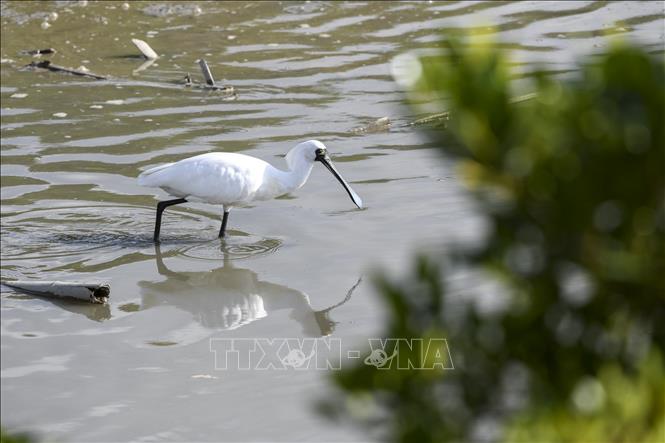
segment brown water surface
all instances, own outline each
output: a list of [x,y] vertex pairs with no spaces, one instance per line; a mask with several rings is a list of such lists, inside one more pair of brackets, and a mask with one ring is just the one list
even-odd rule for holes
[[[424,136],[402,125],[418,117],[402,104],[403,94],[391,76],[391,59],[408,51],[434,49],[441,30],[467,27],[498,35],[505,46],[512,49],[518,74],[540,67],[555,72],[570,72],[578,56],[605,51],[608,34],[637,41],[663,53],[663,2],[174,2],[130,2],[127,10],[118,2],[2,2],[1,91],[1,215],[2,279],[107,280],[112,288],[109,306],[80,305],[21,294],[2,288],[2,424],[10,428],[37,431],[56,441],[353,441],[365,438],[354,430],[329,424],[315,413],[313,402],[325,395],[327,370],[215,370],[210,338],[328,337],[341,340],[343,349],[359,349],[381,330],[382,310],[366,277],[347,300],[348,289],[377,265],[401,273],[416,249],[441,250],[451,243],[479,241],[487,228],[461,189],[453,168],[441,160]],[[135,177],[147,167],[210,151],[242,152],[284,167],[283,156],[295,143],[317,138],[327,145],[341,172],[365,201],[366,209],[357,210],[328,171],[317,166],[305,187],[289,196],[231,212],[229,239],[217,240],[221,209],[203,204],[180,205],[166,210],[159,251],[151,241],[156,200],[167,198],[163,191],[138,187]],[[53,47],[58,54],[40,57],[69,68],[83,66],[110,79],[101,81],[42,71],[22,71],[18,69],[36,59],[20,51]],[[197,59],[205,57],[218,81],[236,88],[237,98],[178,84],[187,72],[201,82]],[[146,68],[130,38],[144,39],[162,56]],[[352,131],[387,115],[393,125],[368,131]]]

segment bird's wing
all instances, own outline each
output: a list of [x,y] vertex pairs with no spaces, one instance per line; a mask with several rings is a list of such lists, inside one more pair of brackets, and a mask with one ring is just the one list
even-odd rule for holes
[[246,155],[231,153],[208,153],[182,160],[178,162],[150,169],[139,176],[139,183],[146,186],[162,188],[174,196],[214,203],[229,204],[245,201],[252,198],[262,181],[264,171],[268,164],[258,159]]

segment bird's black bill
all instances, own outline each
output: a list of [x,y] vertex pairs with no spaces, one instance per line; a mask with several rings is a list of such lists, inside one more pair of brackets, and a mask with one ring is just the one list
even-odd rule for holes
[[326,155],[324,156],[317,156],[316,160],[320,161],[337,179],[342,185],[354,203],[358,208],[362,208],[362,199],[358,195],[349,185],[342,177],[333,165],[329,157]]

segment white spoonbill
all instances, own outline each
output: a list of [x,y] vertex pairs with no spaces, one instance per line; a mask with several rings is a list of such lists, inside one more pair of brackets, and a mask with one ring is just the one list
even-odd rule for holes
[[362,200],[342,177],[333,165],[324,144],[316,140],[310,140],[297,145],[287,153],[286,160],[289,170],[283,171],[262,160],[242,154],[217,152],[203,154],[152,168],[140,174],[137,181],[142,186],[157,187],[178,198],[159,202],[157,206],[154,241],[159,242],[162,213],[169,206],[192,201],[223,205],[223,218],[218,237],[224,237],[230,209],[234,207],[241,207],[255,201],[271,199],[291,192],[303,186],[309,176],[315,161],[319,161],[337,178],[358,208],[362,208]]

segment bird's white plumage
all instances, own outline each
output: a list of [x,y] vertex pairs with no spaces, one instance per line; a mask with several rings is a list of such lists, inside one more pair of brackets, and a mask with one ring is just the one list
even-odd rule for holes
[[200,201],[213,204],[220,204],[224,206],[225,211],[233,207],[244,206],[256,200],[267,200],[293,191],[301,187],[306,181],[316,160],[321,160],[343,185],[356,204],[361,207],[362,201],[341,177],[331,164],[324,144],[314,139],[299,144],[286,154],[287,171],[283,171],[258,158],[236,153],[208,153],[152,168],[139,175],[138,180],[140,185],[160,188],[172,195],[190,201]]
[[283,171],[262,160],[247,155],[225,152],[211,152],[149,169],[138,176],[139,185],[161,188],[178,199],[158,202],[154,240],[158,243],[162,214],[167,207],[190,201],[197,201],[224,205],[224,215],[219,233],[220,238],[224,237],[230,209],[237,206],[244,206],[256,200],[266,200],[294,191],[304,185],[308,178],[315,161],[321,162],[335,177],[342,185],[355,205],[362,209],[362,200],[342,177],[332,163],[323,143],[316,140],[309,140],[296,146],[286,154],[287,171]]
[[276,169],[269,164],[257,158],[235,153],[207,153],[169,164],[160,166],[147,170],[139,176],[139,184],[146,186],[162,188],[171,195],[193,201],[198,201],[229,206],[241,206],[253,200],[261,199],[262,193],[265,198],[268,188],[279,193],[281,190],[271,178],[280,174],[275,174]]

